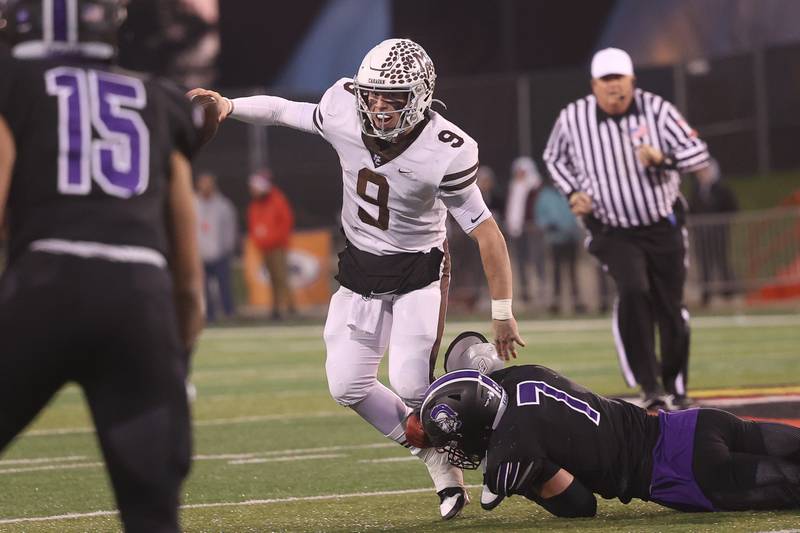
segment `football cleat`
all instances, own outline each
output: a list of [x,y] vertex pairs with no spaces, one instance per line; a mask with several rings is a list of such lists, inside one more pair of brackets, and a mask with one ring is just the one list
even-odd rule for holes
[[674,395],[670,395],[670,398],[672,406],[672,410],[684,410],[692,408],[698,406],[697,401],[685,395],[680,395],[676,394]]
[[488,486],[484,485],[483,486],[480,499],[480,503],[482,508],[487,511],[491,511],[495,508],[503,501],[504,497],[500,495],[495,494],[489,490]]
[[460,486],[446,488],[437,492],[440,499],[440,512],[443,520],[449,520],[457,516],[470,501],[468,492]]
[[656,413],[660,410],[668,411],[672,411],[676,410],[672,402],[672,398],[670,395],[662,394],[649,394],[633,399],[627,399],[628,402],[644,409],[651,413]]
[[463,471],[449,463],[447,453],[438,451],[434,448],[425,448],[414,453],[425,463],[440,499],[440,512],[443,519],[448,520],[456,516],[469,501],[469,497],[463,486]]

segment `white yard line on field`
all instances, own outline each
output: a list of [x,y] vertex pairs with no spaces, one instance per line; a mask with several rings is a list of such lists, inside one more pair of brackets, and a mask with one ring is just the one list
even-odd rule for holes
[[[286,338],[316,336],[322,336],[323,330],[322,325],[299,325],[297,326],[277,326],[212,328],[204,331],[202,338],[212,340],[237,339],[248,336],[265,336],[271,338]],[[692,317],[691,326],[702,329],[730,326],[747,327],[780,327],[800,325],[800,314],[781,314],[779,315],[740,315]],[[522,320],[518,322],[520,330],[539,332],[586,331],[595,330],[606,330],[610,328],[610,317],[563,320]],[[484,321],[468,321],[462,322],[452,321],[447,324],[446,331],[452,334],[467,330],[483,331],[489,327],[490,322],[488,318]]]
[[348,416],[352,413],[348,410],[343,409],[335,411],[323,411],[299,414],[284,414],[262,415],[242,416],[242,417],[195,420],[193,426],[211,426],[268,421],[283,420],[289,420],[311,418],[325,418],[335,416]]
[[[393,448],[400,448],[397,444],[390,442],[380,443],[332,446],[300,449],[290,449],[243,453],[199,454],[193,457],[193,461],[210,460],[224,460],[231,464],[278,462],[292,461],[308,459],[338,458],[347,456],[347,454],[339,453],[324,453],[328,452],[336,452],[372,449]],[[12,468],[0,469],[0,475],[47,470],[56,470],[95,467],[101,467],[105,464],[101,462],[63,463],[67,461],[78,461],[89,458],[85,456],[69,456],[63,457],[24,459],[0,461],[0,468],[4,465],[38,465],[36,466],[19,466]],[[410,456],[410,460],[416,460],[414,456]]]
[[411,455],[412,456],[394,457],[375,459],[363,459],[357,461],[360,463],[388,463],[397,462],[414,461],[419,459],[415,456]]
[[101,462],[92,462],[88,463],[80,463],[58,464],[16,468],[4,469],[0,469],[0,475],[5,474],[12,474],[36,471],[55,470],[59,470],[81,468],[100,467],[105,464]]
[[87,459],[87,456],[64,456],[60,457],[48,457],[24,459],[10,459],[0,460],[0,467],[8,465],[22,465],[31,464],[52,463],[59,462],[78,461]]
[[194,460],[220,460],[243,459],[271,456],[281,456],[343,451],[349,450],[370,449],[374,449],[398,447],[397,443],[385,442],[379,443],[352,445],[329,446],[325,447],[289,449],[237,454],[199,454],[194,456]]
[[[277,421],[313,418],[324,418],[334,416],[349,416],[351,411],[342,409],[335,411],[322,411],[309,413],[293,414],[258,415],[216,419],[196,420],[192,423],[196,427],[215,426],[242,423],[247,423],[269,421]],[[33,430],[24,433],[23,436],[46,436],[76,434],[94,433],[96,431],[91,427],[77,427],[73,428],[57,428]]]
[[347,454],[312,454],[308,455],[294,455],[286,456],[268,457],[233,460],[227,462],[231,465],[252,464],[274,462],[279,462],[296,461],[314,459],[325,459],[347,457]]
[[60,515],[55,515],[39,517],[28,517],[5,519],[0,519],[0,524],[12,524],[30,522],[43,522],[96,517],[107,516],[114,516],[118,514],[118,511],[94,511],[96,512],[82,513],[71,513]]
[[[180,509],[197,509],[227,507],[253,506],[283,503],[330,500],[364,497],[371,497],[392,496],[432,492],[432,487],[421,488],[353,493],[331,494],[312,496],[277,498],[271,499],[249,500],[241,502],[226,502],[195,504],[182,505]],[[42,522],[116,515],[118,511],[97,511],[86,513],[73,513],[47,516],[0,519],[0,524],[12,524],[28,522]],[[481,485],[467,485],[466,488],[477,488]]]

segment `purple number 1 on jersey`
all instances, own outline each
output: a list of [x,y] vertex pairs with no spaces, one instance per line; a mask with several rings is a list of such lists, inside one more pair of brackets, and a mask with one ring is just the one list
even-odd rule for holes
[[524,381],[517,384],[517,403],[519,406],[528,405],[538,405],[540,402],[540,394],[563,403],[573,410],[584,415],[595,424],[599,426],[600,420],[600,413],[594,409],[586,402],[574,397],[563,391],[550,385],[543,381]]
[[[99,71],[88,71],[72,67],[58,67],[47,71],[45,77],[48,94],[58,97],[59,115],[59,139],[58,190],[63,194],[85,195],[90,193],[92,181],[96,182],[106,194],[126,198],[143,193],[147,188],[149,180],[149,131],[139,112],[146,107],[146,93],[143,83],[135,78]],[[92,127],[100,137],[93,140]]]

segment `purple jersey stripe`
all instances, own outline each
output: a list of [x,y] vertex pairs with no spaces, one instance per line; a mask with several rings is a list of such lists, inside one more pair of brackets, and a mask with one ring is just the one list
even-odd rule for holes
[[68,27],[67,0],[52,0],[53,10],[53,39],[56,41],[67,41],[68,31]]
[[424,396],[426,396],[435,389],[449,382],[458,380],[467,379],[478,381],[481,374],[476,370],[467,370],[460,370],[448,373],[434,381],[429,387]]

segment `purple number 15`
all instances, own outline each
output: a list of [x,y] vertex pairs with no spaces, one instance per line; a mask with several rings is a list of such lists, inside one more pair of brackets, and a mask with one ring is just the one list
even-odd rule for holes
[[[93,180],[107,194],[123,198],[141,194],[147,189],[149,178],[149,131],[139,112],[147,105],[147,94],[143,83],[135,78],[106,72],[67,67],[58,67],[47,71],[45,77],[48,94],[58,97],[59,115],[58,133],[59,137],[58,188],[62,194],[86,195],[90,193]],[[93,128],[99,138],[93,138]]]

